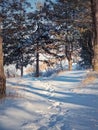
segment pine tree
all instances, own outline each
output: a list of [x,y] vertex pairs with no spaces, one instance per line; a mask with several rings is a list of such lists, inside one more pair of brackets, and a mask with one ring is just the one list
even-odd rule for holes
[[26,7],[30,7],[29,3],[26,2],[26,0],[19,0],[13,1],[15,0],[9,1],[4,0],[2,4],[3,9],[2,10],[3,18],[4,16],[3,23],[3,34],[4,50],[4,63],[8,65],[14,63],[12,64],[16,64],[16,68],[19,68],[21,71],[21,77],[23,74],[23,66],[26,66],[29,61],[30,57],[27,55],[28,51],[28,44],[25,42],[27,42],[27,38],[26,37],[28,32],[27,31],[27,24]]

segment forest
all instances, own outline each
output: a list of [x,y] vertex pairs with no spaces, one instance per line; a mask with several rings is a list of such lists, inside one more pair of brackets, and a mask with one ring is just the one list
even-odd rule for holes
[[[78,84],[79,75],[83,76],[87,81],[86,73],[88,77],[87,72],[93,73],[90,80],[93,80],[92,77],[98,77],[98,16],[98,0],[34,0],[36,1],[30,0],[0,0],[0,96],[1,100],[8,97],[17,97],[16,85],[19,87],[17,91],[20,91],[25,88],[20,88],[25,86],[26,92],[22,92],[18,95],[20,99],[22,93],[28,96],[27,92],[31,91],[28,89],[32,84],[36,86],[36,83],[38,88],[35,87],[32,91],[33,94],[37,94],[36,90],[40,91],[45,96],[42,96],[39,91],[38,95],[47,98],[47,94],[42,92],[41,83],[45,87],[45,91],[48,91],[50,95],[51,100],[53,95],[54,96],[53,100],[55,100],[54,106],[55,108],[59,106],[62,110],[59,99],[55,96],[60,90],[62,94],[64,89],[59,90],[59,87],[56,88],[50,87],[53,85],[60,81],[65,82],[65,84],[62,83],[62,86],[65,86],[66,82],[70,78],[69,83],[73,82],[74,86],[76,81]],[[93,130],[90,128],[84,128],[80,129],[80,126],[72,129],[73,128],[62,126],[64,127],[54,128],[55,122],[54,125],[46,128],[42,127],[36,128],[38,127],[30,128],[33,130]],[[17,129],[12,129],[15,127],[7,127],[10,129],[3,128],[3,125],[0,130],[19,130]],[[59,78],[53,77],[53,81],[49,81],[54,74]],[[72,93],[73,99],[77,99],[78,95],[74,96]],[[70,93],[77,92],[71,88]],[[31,80],[32,77],[32,83],[30,79],[30,86],[28,76]],[[67,72],[69,77],[66,77]],[[98,123],[95,129],[97,130]],[[31,97],[37,98],[32,95]],[[15,86],[14,90],[12,86]],[[25,129],[25,130],[29,130],[29,128]],[[56,92],[55,88],[57,89],[57,93]],[[77,79],[75,76],[77,74]],[[76,78],[74,82],[74,77]],[[9,90],[9,85],[11,87]],[[97,101],[97,97],[98,99],[97,94],[96,99]],[[71,100],[66,100],[69,102]],[[89,96],[86,98],[89,99]],[[60,100],[63,102],[63,99]],[[63,80],[63,76],[65,77]],[[12,89],[10,93],[10,89]],[[60,78],[59,73],[61,76]],[[17,83],[20,82],[20,84]],[[60,85],[60,83],[57,84]]]

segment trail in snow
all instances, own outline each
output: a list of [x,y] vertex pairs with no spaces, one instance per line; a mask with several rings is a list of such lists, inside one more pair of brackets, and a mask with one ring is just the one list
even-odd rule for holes
[[2,102],[0,106],[0,130],[98,130],[98,102],[97,104],[98,98],[98,81],[94,82],[94,83],[84,87],[82,87],[81,82],[87,73],[84,71],[73,71],[71,72],[63,72],[61,73],[57,76],[50,78],[40,78],[36,79],[31,77],[26,78],[8,79],[7,83],[8,89],[7,91],[11,93],[13,96],[14,92],[17,96],[13,99],[8,97],[3,101]]

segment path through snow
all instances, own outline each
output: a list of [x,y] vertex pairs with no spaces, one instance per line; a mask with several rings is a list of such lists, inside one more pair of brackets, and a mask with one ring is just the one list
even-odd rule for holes
[[86,86],[82,86],[81,82],[85,76],[86,75],[86,71],[73,71],[71,72],[63,72],[56,76],[49,78],[38,78],[38,79],[30,77],[24,78],[8,79],[7,82],[7,92],[11,95],[0,101],[1,102],[0,107],[0,130],[98,130],[98,80],[97,80],[92,84]]

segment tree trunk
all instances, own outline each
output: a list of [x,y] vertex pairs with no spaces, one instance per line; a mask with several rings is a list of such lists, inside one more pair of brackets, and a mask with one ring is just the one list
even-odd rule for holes
[[66,57],[68,61],[68,70],[71,71],[72,69],[72,52],[68,50],[68,48],[69,47],[65,46],[65,51]]
[[91,0],[91,8],[92,12],[93,26],[94,40],[94,53],[93,66],[94,71],[98,72],[98,0]]
[[21,78],[23,75],[23,65],[21,65]]
[[35,77],[39,77],[39,46],[37,42],[37,46],[36,59],[36,70]]
[[[2,37],[0,35],[0,96],[1,98],[4,94],[5,96],[6,88],[6,79],[4,73],[3,62],[3,58],[2,45]],[[0,34],[1,32],[1,27],[0,29]]]
[[72,59],[68,60],[68,70],[71,71],[72,69],[72,60],[70,60]]
[[23,54],[21,54],[22,58],[21,56],[21,69],[20,67],[21,73],[21,77],[23,77]]

